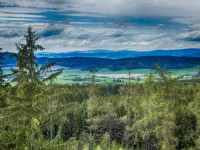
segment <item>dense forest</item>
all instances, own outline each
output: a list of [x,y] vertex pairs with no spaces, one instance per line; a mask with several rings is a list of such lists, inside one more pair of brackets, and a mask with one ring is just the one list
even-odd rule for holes
[[[157,73],[162,80],[157,80],[150,74],[144,83],[131,84],[130,79],[128,83],[124,84],[95,84],[95,73],[91,76],[91,81],[89,85],[81,85],[77,84],[69,85],[63,85],[55,84],[56,77],[62,72],[62,70],[49,75],[46,79],[41,77],[48,69],[56,63],[50,63],[45,66],[41,66],[36,63],[35,51],[44,49],[41,45],[37,45],[38,36],[33,32],[31,27],[29,27],[25,39],[25,44],[16,44],[18,53],[12,55],[17,61],[17,69],[12,70],[14,77],[11,84],[3,82],[6,76],[0,67],[0,149],[35,150],[43,149],[62,150],[135,150],[143,149],[148,150],[189,150],[195,150],[200,149],[200,78],[184,81],[179,78],[172,77],[170,73],[163,71],[159,66],[155,66]],[[3,63],[2,55],[1,56],[1,67]],[[197,73],[200,77],[200,72]]]
[[[60,58],[56,58],[40,57],[36,58],[36,62],[41,65],[45,65],[51,62],[56,62],[57,65],[67,67],[74,69],[79,69],[83,70],[96,71],[101,69],[105,69],[105,68],[113,71],[127,69],[154,69],[154,65],[157,64],[161,67],[165,69],[175,69],[192,68],[200,64],[200,57],[185,57],[165,56],[143,56],[141,57],[130,58],[112,59],[103,58],[87,57],[78,57]],[[13,66],[15,65],[17,61],[14,57],[12,60],[9,56],[13,54],[13,53],[4,52],[3,55],[5,64],[10,65],[8,66]]]

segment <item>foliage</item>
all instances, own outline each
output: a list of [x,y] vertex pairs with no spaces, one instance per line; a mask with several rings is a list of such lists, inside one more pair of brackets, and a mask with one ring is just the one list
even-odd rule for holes
[[7,78],[7,75],[4,74],[3,70],[2,66],[3,68],[4,60],[2,50],[2,48],[0,48],[0,90],[4,90],[2,89],[4,88],[9,85],[9,84],[5,82],[5,78]]
[[[4,100],[6,104],[0,111],[1,113],[1,121],[0,132],[1,137],[0,144],[6,149],[14,148],[19,149],[32,149],[35,144],[40,145],[43,136],[40,130],[40,125],[44,122],[46,117],[49,115],[45,113],[45,107],[48,102],[46,96],[48,94],[48,90],[46,86],[44,81],[51,80],[57,76],[60,72],[53,74],[44,79],[42,78],[42,74],[50,68],[54,64],[52,63],[47,65],[43,67],[39,67],[39,66],[36,62],[34,52],[38,50],[43,50],[44,48],[36,43],[39,38],[33,31],[31,27],[28,27],[27,34],[25,37],[27,43],[23,44],[16,44],[17,49],[18,53],[13,55],[17,60],[17,65],[18,69],[12,70],[15,77],[12,82],[16,82],[13,87],[9,87],[8,91],[2,94],[6,95]],[[3,136],[8,134],[11,135],[6,138]],[[4,142],[6,141],[12,141],[12,143]]]
[[173,77],[171,73],[163,71],[159,66],[155,66],[159,78],[150,74],[144,83],[137,82],[132,85],[130,77],[127,84],[106,84],[102,85],[96,83],[95,74],[92,75],[91,84],[87,85],[81,85],[77,84],[71,85],[59,85],[52,82],[45,82],[55,78],[60,72],[44,77],[44,75],[54,63],[44,66],[37,65],[34,52],[39,49],[42,50],[42,46],[35,44],[39,38],[29,26],[27,33],[25,44],[17,44],[18,53],[14,56],[17,60],[17,65],[18,69],[12,70],[14,77],[12,86],[7,86],[1,91],[0,114],[0,149],[52,149],[58,150],[62,149],[77,150],[101,150],[148,149],[155,150],[159,149],[163,150],[186,149],[199,149],[200,145],[200,83],[198,78],[186,82]]

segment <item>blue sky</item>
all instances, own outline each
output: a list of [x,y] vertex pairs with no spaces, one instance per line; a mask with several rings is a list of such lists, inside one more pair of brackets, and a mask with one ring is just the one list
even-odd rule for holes
[[41,36],[39,43],[45,47],[45,51],[52,52],[64,52],[78,50],[93,50],[97,49],[110,50],[121,50],[125,49],[132,50],[144,51],[160,49],[200,48],[200,0],[0,0],[0,45],[3,49],[3,51],[16,51],[15,43],[23,43],[27,28],[30,24],[36,32]]

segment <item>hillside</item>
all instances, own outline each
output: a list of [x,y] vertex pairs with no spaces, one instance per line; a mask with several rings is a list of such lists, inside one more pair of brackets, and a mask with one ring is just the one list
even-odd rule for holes
[[151,56],[166,56],[187,57],[200,57],[200,49],[191,48],[189,49],[169,50],[163,50],[145,51],[140,51],[122,50],[117,51],[107,50],[96,50],[80,51],[66,52],[58,53],[54,53],[40,52],[35,55],[38,57],[43,57],[54,58],[58,58],[77,57],[89,57],[108,58],[112,59],[127,58],[132,57]]
[[43,63],[56,62],[57,64],[58,65],[72,68],[76,68],[84,70],[97,70],[102,68],[106,68],[111,70],[132,69],[151,69],[156,64],[160,65],[162,68],[167,69],[174,69],[191,68],[196,66],[200,64],[200,58],[186,57],[182,57],[162,56],[145,56],[143,57],[130,58],[116,59],[109,59],[101,58],[81,57],[61,58],[38,58],[38,63],[42,64]]
[[[130,58],[112,59],[103,58],[85,57],[79,57],[59,58],[53,58],[41,57],[37,58],[37,62],[40,64],[46,64],[52,62],[56,62],[57,65],[71,68],[75,68],[83,70],[97,70],[102,68],[106,68],[111,70],[132,69],[152,69],[155,63],[161,66],[162,68],[167,69],[175,69],[192,68],[200,64],[200,58],[198,57],[184,57],[164,56],[143,56],[141,57]],[[14,66],[16,61],[15,59],[10,59],[9,57],[10,53],[4,53],[4,65],[5,67]]]

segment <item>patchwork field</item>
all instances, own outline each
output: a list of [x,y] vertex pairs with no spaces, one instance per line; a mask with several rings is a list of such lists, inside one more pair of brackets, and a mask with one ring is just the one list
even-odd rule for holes
[[[102,69],[96,72],[95,71],[96,81],[98,83],[104,84],[109,83],[117,83],[122,84],[128,82],[128,73],[130,72],[131,81],[132,83],[139,82],[144,82],[144,80],[150,73],[156,75],[155,70],[145,69],[141,69],[125,70],[113,71],[106,69]],[[74,69],[64,68],[56,66],[56,67],[52,69],[52,72],[56,71],[56,69],[63,69],[63,71],[61,75],[59,75],[55,82],[59,84],[73,84],[77,83],[82,84],[86,84],[90,83],[91,78],[92,74],[90,71],[85,71],[77,69]],[[189,69],[184,69],[168,70],[175,76],[183,76],[184,78],[184,75],[192,75],[196,73],[197,72],[195,68],[187,68]],[[10,74],[12,72],[8,69],[4,69],[4,73],[6,74]]]

